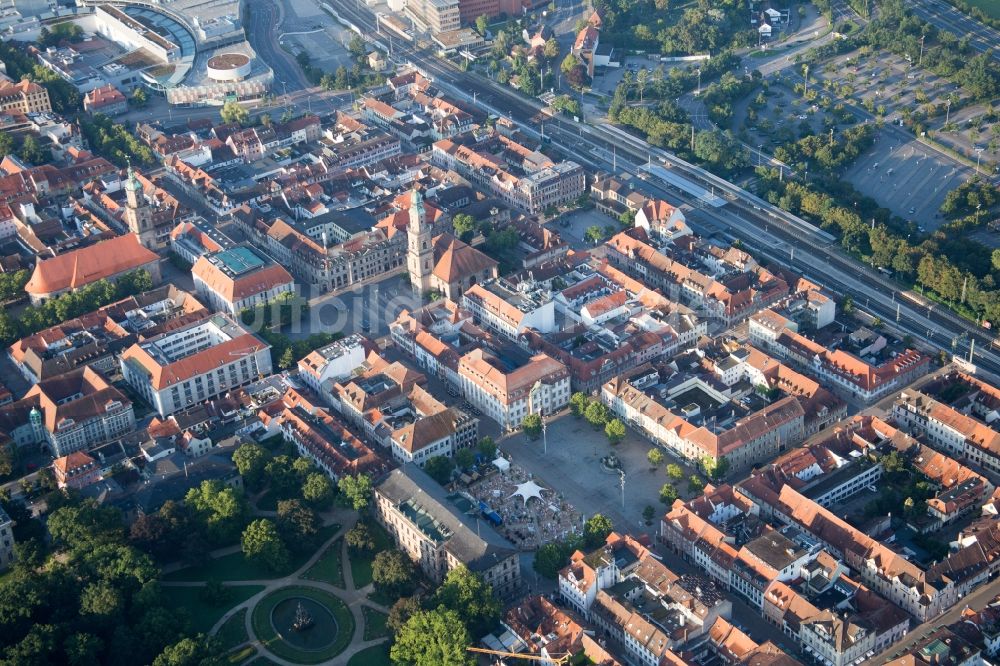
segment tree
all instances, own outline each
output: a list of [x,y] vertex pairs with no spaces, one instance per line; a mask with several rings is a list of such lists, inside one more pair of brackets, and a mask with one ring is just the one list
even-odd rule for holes
[[642,514],[644,520],[647,525],[651,524],[655,516],[655,510],[653,506],[649,505],[644,507]]
[[536,413],[532,413],[525,416],[521,425],[522,430],[526,436],[532,439],[537,439],[540,435],[542,431],[542,419],[540,415]]
[[626,429],[621,420],[614,418],[607,422],[605,426],[605,434],[609,441],[613,445],[618,444],[626,435]]
[[535,552],[533,563],[533,567],[538,573],[544,577],[552,580],[556,579],[559,570],[565,566],[567,559],[572,551],[565,542],[556,541],[542,544]]
[[443,455],[439,455],[428,459],[424,465],[424,471],[441,485],[447,485],[451,480],[455,465],[451,458]]
[[399,598],[390,608],[387,621],[387,626],[393,635],[397,635],[409,619],[415,614],[421,611],[421,604],[417,598],[412,596]]
[[350,87],[350,83],[348,71],[342,64],[335,70],[334,77],[334,89],[343,90]]
[[500,618],[501,605],[493,593],[492,586],[486,583],[480,575],[472,572],[463,564],[450,571],[436,593],[431,605],[437,607],[443,606],[460,614],[472,636],[484,636]]
[[219,652],[215,639],[200,634],[195,637],[187,637],[169,646],[152,662],[152,666],[212,666],[221,663],[217,656]]
[[886,474],[898,474],[907,470],[908,466],[906,461],[898,451],[894,450],[880,458],[880,462]]
[[220,116],[223,122],[227,124],[236,124],[243,125],[249,121],[249,112],[235,101],[227,101],[223,106],[220,112]]
[[678,492],[674,486],[670,483],[666,483],[660,489],[659,494],[660,502],[670,507],[679,496]]
[[244,530],[241,540],[242,552],[247,559],[260,562],[272,571],[278,571],[287,565],[289,557],[288,551],[280,536],[277,528],[273,522],[265,518],[252,521]]
[[250,488],[260,488],[262,483],[264,470],[271,457],[270,453],[258,443],[243,443],[233,452],[232,459],[238,471]]
[[334,488],[332,483],[329,478],[324,473],[318,472],[313,472],[308,474],[302,486],[302,495],[305,500],[314,506],[319,507],[325,507],[329,505],[334,495]]
[[369,553],[374,551],[376,544],[373,536],[368,526],[365,522],[359,521],[345,535],[345,541],[352,552],[359,553]]
[[488,18],[485,14],[477,17],[475,21],[476,30],[481,36],[485,37],[487,33],[488,29],[489,22]]
[[603,544],[608,536],[613,530],[613,525],[610,519],[599,513],[597,513],[585,522],[583,532],[585,544],[590,548],[594,548]]
[[23,139],[19,153],[20,158],[24,161],[36,165],[44,164],[52,160],[51,152],[47,148],[43,149],[36,138],[32,135],[28,133]]
[[85,587],[80,597],[80,613],[86,615],[94,616],[103,621],[110,621],[122,611],[124,602],[121,592],[108,582],[102,581],[97,583],[91,583]]
[[6,155],[14,152],[14,141],[10,134],[6,132],[0,132],[0,154]]
[[112,507],[99,505],[93,500],[88,499],[80,503],[61,507],[50,514],[47,523],[48,529],[54,543],[67,548],[88,547],[117,540],[123,535],[123,531],[120,512]]
[[694,155],[709,165],[725,171],[735,171],[746,165],[747,158],[746,153],[732,135],[728,132],[722,132],[711,130],[697,132],[695,139]]
[[372,563],[372,579],[378,590],[390,595],[402,595],[408,593],[414,581],[414,575],[413,564],[405,554],[398,550],[392,549],[380,552],[375,557]]
[[689,477],[688,484],[689,491],[694,493],[701,494],[704,488],[705,484],[703,480],[698,475],[694,474]]
[[845,295],[841,301],[840,307],[842,312],[845,314],[851,314],[854,310],[854,306],[853,297],[850,295]]
[[283,542],[291,545],[291,549],[300,552],[305,552],[313,549],[319,533],[320,521],[315,511],[299,500],[295,499],[279,501],[277,505],[277,528]]
[[354,510],[359,511],[363,511],[368,505],[370,501],[372,493],[372,484],[370,476],[363,474],[355,476],[342,476],[338,482],[338,487],[341,493],[349,500]]
[[358,34],[353,34],[348,43],[348,50],[355,59],[360,59],[366,55],[366,48],[364,40]]
[[456,234],[461,238],[465,240],[471,237],[472,234],[475,229],[475,220],[470,214],[461,213],[454,216],[452,223]]
[[185,502],[194,512],[196,520],[200,523],[209,542],[218,545],[234,541],[240,533],[247,510],[246,500],[241,491],[225,485],[220,480],[205,480],[199,486],[189,489],[185,496]]
[[665,457],[661,449],[657,447],[652,447],[647,454],[647,458],[650,464],[654,467],[658,467],[665,461]]
[[144,88],[140,86],[135,89],[132,94],[131,99],[133,105],[139,108],[142,108],[146,106],[148,102],[148,97]]
[[584,236],[584,240],[595,245],[603,241],[605,236],[603,228],[598,225],[592,225],[586,229]]
[[459,614],[452,610],[440,608],[433,610],[416,612],[410,617],[397,634],[390,653],[393,663],[403,666],[472,666],[475,662],[466,650],[471,643],[469,634],[463,623]]
[[547,60],[552,61],[558,57],[560,50],[558,41],[553,36],[545,42],[543,49],[543,55]]
[[598,428],[603,426],[608,422],[609,414],[607,407],[603,403],[598,400],[591,400],[584,413],[585,418],[593,427]]
[[91,633],[74,633],[67,638],[64,644],[64,649],[66,653],[68,663],[72,666],[88,666],[91,664],[98,663],[98,656],[103,646],[102,641]]
[[456,452],[454,457],[456,465],[460,469],[469,469],[475,462],[475,455],[471,449],[463,448]]
[[581,392],[576,392],[572,394],[569,402],[570,408],[574,416],[579,417],[583,416],[589,403],[589,399],[587,395]]
[[648,84],[649,80],[649,71],[644,67],[636,74],[636,87],[640,95],[640,104],[642,103],[644,90]]
[[477,447],[484,459],[488,460],[492,460],[496,457],[497,448],[493,438],[487,435],[481,439]]
[[291,347],[287,347],[282,354],[278,362],[279,368],[287,370],[295,366],[297,362],[294,349]]
[[711,456],[706,455],[700,461],[702,469],[709,478],[715,481],[723,479],[728,471],[729,467],[729,462],[724,456],[716,459]]
[[578,57],[572,53],[568,53],[564,58],[560,65],[560,69],[564,75],[568,75],[574,68],[582,64]]

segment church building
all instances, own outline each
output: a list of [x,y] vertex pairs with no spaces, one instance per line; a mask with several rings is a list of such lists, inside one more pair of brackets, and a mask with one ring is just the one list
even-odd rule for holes
[[449,233],[432,236],[431,226],[426,219],[426,212],[422,196],[418,190],[413,190],[409,212],[407,265],[410,281],[415,292],[426,297],[434,291],[446,298],[457,301],[467,289],[473,285],[498,276],[498,262]]

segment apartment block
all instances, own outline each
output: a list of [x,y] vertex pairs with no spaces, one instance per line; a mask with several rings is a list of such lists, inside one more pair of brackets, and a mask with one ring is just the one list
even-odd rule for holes
[[550,415],[556,412],[568,403],[570,395],[570,374],[563,364],[543,354],[536,355],[517,363],[518,368],[511,368],[509,362],[483,349],[476,349],[463,356],[459,362],[458,372],[462,393],[468,401],[496,421],[502,429],[510,430],[518,428],[528,414]]
[[247,384],[271,373],[270,345],[250,332],[230,316],[220,314],[203,318],[133,345],[121,355],[120,366],[124,379],[163,417]]

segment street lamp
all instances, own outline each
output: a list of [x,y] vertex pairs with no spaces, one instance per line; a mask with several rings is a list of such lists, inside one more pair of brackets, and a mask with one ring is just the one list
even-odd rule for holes
[[622,505],[622,509],[625,510],[625,474],[624,470],[619,467],[618,471],[620,475],[620,484]]
[[977,175],[980,175],[980,165],[981,155],[984,149],[980,147],[975,148],[977,155],[976,171]]
[[[543,387],[541,382],[539,379],[532,387],[529,391],[529,403],[528,410],[529,414],[535,413],[535,394]],[[539,412],[542,426],[543,440],[543,454],[547,456],[547,426],[545,420],[544,414],[541,409]]]

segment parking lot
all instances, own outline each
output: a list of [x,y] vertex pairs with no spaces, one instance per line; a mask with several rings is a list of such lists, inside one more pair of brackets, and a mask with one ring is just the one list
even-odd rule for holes
[[329,14],[322,10],[314,0],[283,0],[284,20],[282,25],[283,33],[278,37],[282,48],[295,55],[303,51],[309,54],[312,65],[326,72],[333,72],[340,66],[350,68],[352,64],[351,56],[346,47],[352,33],[341,25]]
[[857,189],[901,217],[913,221],[929,232],[943,225],[947,221],[937,213],[948,192],[958,186],[973,174],[971,169],[958,165],[915,139],[903,143],[883,132],[876,141],[873,148],[859,158],[845,173],[845,178],[851,181]]

